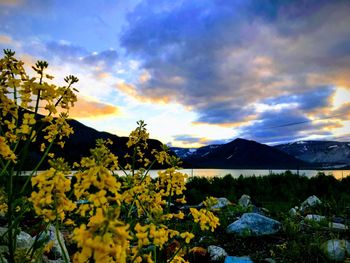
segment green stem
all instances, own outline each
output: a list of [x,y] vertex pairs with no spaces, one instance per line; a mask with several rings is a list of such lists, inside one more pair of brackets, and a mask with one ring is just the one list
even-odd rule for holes
[[[63,245],[60,238],[58,227],[58,219],[57,202],[57,196],[54,192],[54,198],[55,216],[55,229],[56,237],[62,252],[65,263],[69,263],[68,257],[65,252]],[[55,173],[56,175],[56,172]]]
[[134,176],[135,170],[135,166],[136,152],[136,146],[135,146],[133,151],[132,164],[132,176]]
[[153,250],[154,254],[154,262],[156,263],[157,261],[157,248],[155,245]]
[[171,263],[172,261],[175,257],[181,250],[184,246],[184,245],[185,244],[181,245],[178,249],[173,255],[170,259],[171,260],[167,261],[167,263]]
[[60,247],[64,258],[65,263],[69,263],[68,256],[67,256],[63,247],[63,245],[61,241],[58,229],[57,217],[56,216],[56,220],[55,227],[56,237],[58,241]]
[[28,177],[20,192],[20,194],[22,194],[26,188],[32,177],[37,171],[40,166],[43,162],[48,154],[54,142],[54,140],[52,140],[48,147],[46,149],[44,153],[44,154],[41,159],[31,173]]
[[[14,95],[14,100],[16,106],[17,104],[17,89],[15,85],[13,85]],[[15,77],[13,73],[11,73],[13,79],[15,79]]]
[[10,172],[10,173],[8,185],[8,204],[7,202],[8,207],[8,211],[7,215],[8,219],[8,223],[11,228],[9,228],[8,233],[8,243],[9,255],[9,259],[10,263],[15,263],[14,256],[15,248],[16,242],[15,244],[16,239],[16,235],[12,235],[14,234],[12,227],[13,229],[13,224],[12,220],[13,214],[13,201],[12,203],[13,197],[13,171]]

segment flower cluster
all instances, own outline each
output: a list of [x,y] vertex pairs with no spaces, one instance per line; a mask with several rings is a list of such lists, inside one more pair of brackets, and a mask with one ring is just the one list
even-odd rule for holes
[[[139,121],[136,129],[131,132],[127,145],[129,152],[120,163],[111,150],[112,141],[97,140],[95,148],[90,150],[90,156],[84,157],[74,165],[78,170],[73,173],[71,167],[61,158],[55,158],[50,151],[52,145],[57,144],[64,148],[64,139],[72,134],[73,130],[67,122],[69,111],[77,99],[72,85],[79,80],[72,75],[65,78],[66,85],[61,87],[49,83],[54,77],[45,73],[49,63],[39,60],[33,68],[38,76],[32,79],[25,73],[22,62],[15,59],[12,51],[6,49],[4,58],[0,59],[0,138],[1,176],[8,176],[6,192],[0,189],[0,214],[7,214],[9,229],[8,256],[10,263],[16,260],[16,237],[20,223],[28,208],[17,211],[18,205],[25,197],[24,191],[31,180],[33,189],[29,199],[31,206],[37,216],[47,223],[54,224],[59,245],[63,251],[58,232],[60,225],[64,224],[67,229],[71,230],[71,238],[77,247],[73,255],[63,255],[66,263],[70,256],[75,263],[96,262],[186,262],[186,252],[195,236],[187,225],[190,216],[179,210],[175,212],[170,208],[173,203],[181,204],[187,202],[184,196],[186,175],[178,171],[179,160],[169,155],[167,148],[164,146],[147,154],[149,134],[143,121]],[[30,149],[37,139],[43,156],[19,193],[14,192],[11,184],[15,175],[23,164]],[[194,222],[200,225],[201,230],[214,230],[219,224],[218,218],[211,212],[206,209],[197,210],[192,207],[191,212]],[[50,249],[52,242],[38,249],[38,244],[33,244],[32,251],[24,251],[31,261],[41,261],[33,255],[41,256],[44,251]],[[150,176],[149,171],[155,163],[170,167],[159,172],[155,179]],[[34,176],[36,170],[48,156],[51,168]],[[124,176],[117,176],[115,170],[124,170]],[[209,199],[207,207],[213,203]]]
[[33,204],[36,214],[42,216],[46,222],[52,222],[56,220],[60,220],[61,221],[65,220],[65,214],[75,209],[76,205],[66,196],[66,192],[70,191],[70,187],[71,181],[66,177],[70,172],[62,168],[64,167],[64,163],[62,159],[58,159],[53,165],[54,167],[32,178],[32,186],[37,187],[38,191],[34,191],[32,192],[30,200]]
[[190,208],[191,215],[193,216],[194,220],[194,222],[198,223],[200,226],[201,230],[209,230],[209,229],[213,232],[215,229],[220,223],[219,224],[219,219],[210,211],[209,211],[206,209],[202,209],[198,210],[195,208]]

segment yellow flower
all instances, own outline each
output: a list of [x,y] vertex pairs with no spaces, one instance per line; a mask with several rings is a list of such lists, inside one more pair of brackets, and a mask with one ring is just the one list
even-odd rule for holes
[[6,141],[5,137],[1,136],[0,137],[0,156],[6,160],[10,160],[15,163],[17,158],[17,157],[6,142]]
[[213,232],[215,228],[219,225],[220,225],[219,220],[219,218],[215,216],[212,212],[205,209],[202,209],[198,210],[195,208],[190,208],[190,213],[192,214],[195,223],[199,223],[200,227],[202,231],[211,229],[210,230]]
[[191,239],[192,239],[194,238],[194,234],[187,232],[182,233],[180,234],[181,238],[185,239],[185,241],[188,245],[190,243]]

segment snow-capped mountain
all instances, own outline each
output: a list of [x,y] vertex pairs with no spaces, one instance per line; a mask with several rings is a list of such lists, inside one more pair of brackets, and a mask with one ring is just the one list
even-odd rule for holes
[[328,165],[350,165],[350,142],[323,141],[298,141],[293,143],[283,144],[274,147],[284,152],[304,161]]
[[236,139],[228,143],[220,145],[212,145],[201,147],[197,149],[176,148],[176,147],[171,148],[185,163],[191,165],[192,167],[209,168],[251,168],[274,169],[280,168],[283,169],[296,169],[304,167],[309,167],[309,164],[293,157],[273,147],[244,139]]

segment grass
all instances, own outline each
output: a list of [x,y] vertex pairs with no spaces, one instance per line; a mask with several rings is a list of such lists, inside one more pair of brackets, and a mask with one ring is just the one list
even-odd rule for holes
[[[279,262],[330,262],[322,252],[322,244],[329,239],[345,239],[350,240],[350,232],[333,232],[326,225],[335,217],[342,217],[350,225],[350,178],[345,178],[337,181],[334,177],[321,174],[313,178],[307,178],[287,172],[282,174],[275,174],[262,177],[245,177],[234,178],[229,175],[222,178],[190,178],[187,183],[186,195],[190,204],[197,204],[207,196],[226,197],[234,204],[219,211],[221,225],[215,234],[208,236],[205,243],[199,244],[205,247],[209,245],[222,246],[231,256],[240,256],[249,255],[254,262],[265,262],[264,258],[272,258]],[[249,209],[244,209],[237,205],[238,200],[243,193],[251,196],[254,204],[259,207],[264,207],[270,211],[266,215],[280,221],[283,227],[277,234],[271,236],[255,237],[242,237],[226,234],[226,227],[245,212],[249,212]],[[293,206],[299,206],[305,199],[314,194],[322,200],[322,205],[309,209],[308,213],[313,213],[326,216],[329,221],[317,223],[303,223],[304,215],[300,215],[296,217],[291,217],[288,212]]]

